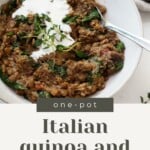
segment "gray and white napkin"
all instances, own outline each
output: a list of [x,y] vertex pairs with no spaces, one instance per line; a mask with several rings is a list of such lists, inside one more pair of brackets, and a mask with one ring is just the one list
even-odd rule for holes
[[136,3],[138,8],[139,8],[139,10],[147,12],[150,12],[150,0],[149,3],[144,1],[145,0],[135,0]]

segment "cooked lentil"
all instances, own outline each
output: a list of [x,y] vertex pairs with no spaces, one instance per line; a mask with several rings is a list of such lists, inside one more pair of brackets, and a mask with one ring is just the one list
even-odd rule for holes
[[[41,39],[37,38],[39,27],[38,23],[42,22],[43,26],[40,27],[44,28],[43,20],[36,14],[31,14],[27,17],[19,16],[14,19],[11,17],[13,12],[22,4],[22,0],[12,0],[1,6],[0,10],[0,76],[3,81],[18,94],[26,98],[32,102],[36,102],[41,97],[47,98],[56,97],[86,97],[104,88],[106,82],[111,75],[122,69],[124,60],[124,53],[125,47],[115,33],[107,29],[100,24],[100,17],[95,8],[95,6],[99,7],[102,13],[106,14],[106,7],[96,3],[95,0],[66,0],[72,9],[72,11],[63,20],[64,23],[69,24],[72,30],[71,35],[76,42],[71,48],[65,47],[62,45],[57,45],[57,51],[44,56],[35,61],[31,56],[32,52],[37,51],[42,42]],[[44,16],[47,20],[46,16]]]

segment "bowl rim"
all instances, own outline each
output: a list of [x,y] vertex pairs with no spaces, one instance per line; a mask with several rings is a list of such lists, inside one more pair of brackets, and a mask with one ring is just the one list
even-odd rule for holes
[[[128,77],[127,76],[126,80],[123,81],[121,85],[120,83],[120,87],[119,85],[118,88],[116,88],[115,92],[110,93],[108,97],[114,97],[112,96],[118,93],[116,92],[119,92],[126,84],[135,73],[136,70],[140,62],[142,56],[143,50],[143,48],[139,46],[139,48],[142,50],[140,50],[138,59],[137,63],[134,67],[132,71]],[[144,31],[143,27],[142,20],[140,13],[137,6],[136,5],[135,1],[133,0],[131,0],[131,2],[134,8],[135,12],[137,16],[137,18],[139,21],[138,20],[140,31],[139,35],[142,37],[144,36]]]

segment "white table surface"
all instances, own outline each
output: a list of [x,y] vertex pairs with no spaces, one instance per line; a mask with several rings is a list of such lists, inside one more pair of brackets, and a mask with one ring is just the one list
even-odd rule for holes
[[[147,93],[150,92],[150,52],[143,50],[143,53],[138,67],[135,73],[134,74],[126,84],[114,97],[115,102],[118,103],[140,103],[140,96],[146,97]],[[150,13],[145,13],[141,12],[142,22],[143,20],[144,37],[150,40]],[[5,103],[2,101],[0,101],[0,103]]]

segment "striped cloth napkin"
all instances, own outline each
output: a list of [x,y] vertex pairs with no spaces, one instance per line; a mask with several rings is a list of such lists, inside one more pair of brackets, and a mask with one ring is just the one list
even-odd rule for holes
[[150,0],[146,0],[149,1],[149,2],[147,2],[143,1],[145,0],[135,0],[136,3],[138,8],[139,8],[139,10],[146,12],[150,12],[150,6]]

